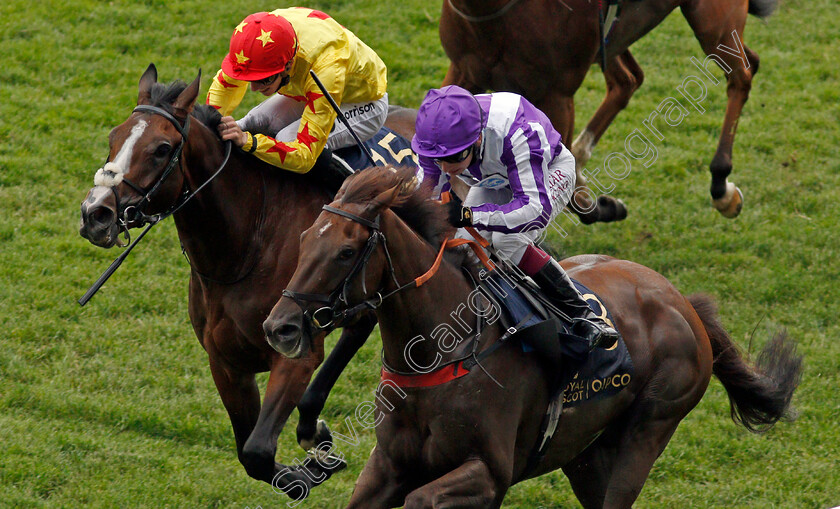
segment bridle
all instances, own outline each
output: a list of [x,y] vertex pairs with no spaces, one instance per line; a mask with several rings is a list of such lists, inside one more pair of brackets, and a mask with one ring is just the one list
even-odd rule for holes
[[156,223],[169,215],[183,200],[188,191],[182,191],[182,197],[166,212],[154,215],[145,214],[144,209],[148,204],[177,166],[180,167],[181,155],[188,138],[190,119],[188,114],[182,126],[176,117],[160,107],[148,105],[137,105],[133,112],[142,112],[160,115],[169,121],[178,131],[181,135],[181,140],[172,153],[164,170],[154,183],[145,189],[124,176],[122,180],[142,197],[135,205],[123,205],[120,201],[120,197],[117,190],[117,186],[110,186],[115,196],[118,215],[118,222],[121,229],[128,235],[129,224],[135,224],[139,226]]
[[[172,115],[164,109],[149,105],[138,105],[132,112],[144,112],[161,115],[173,124],[182,136],[181,142],[172,154],[166,168],[159,178],[147,191],[124,177],[121,179],[142,196],[141,200],[137,204],[122,207],[116,184],[109,186],[114,194],[117,211],[117,222],[119,229],[126,235],[126,242],[120,246],[125,246],[126,250],[116,259],[78,301],[81,306],[85,305],[119,267],[137,244],[155,224],[179,211],[206,186],[212,182],[226,166],[231,154],[232,144],[231,140],[225,141],[225,155],[218,169],[192,193],[187,183],[186,174],[179,198],[167,211],[152,215],[144,214],[143,209],[177,165],[184,175],[180,157],[188,137],[190,118],[188,114],[183,125]],[[139,222],[138,226],[147,225],[132,243],[129,232],[129,225],[135,222]],[[129,211],[133,218],[127,218]]]
[[[365,245],[355,263],[343,281],[329,294],[313,294],[284,289],[282,295],[293,300],[301,309],[307,324],[316,331],[329,331],[342,326],[345,321],[365,310],[376,310],[390,297],[407,289],[420,287],[430,279],[439,269],[445,249],[467,244],[471,247],[482,262],[489,268],[494,267],[480,246],[475,242],[465,239],[448,239],[443,242],[432,266],[427,272],[405,284],[400,284],[396,277],[392,258],[388,249],[386,237],[380,228],[380,213],[372,221],[352,213],[325,204],[322,210],[348,218],[371,229]],[[351,305],[348,300],[349,289],[354,278],[361,272],[363,295],[367,294],[365,279],[365,268],[376,248],[381,244],[384,251],[391,278],[397,287],[383,295],[381,288],[373,296],[355,305]],[[306,309],[309,302],[321,303],[325,305],[313,311]]]
[[[370,229],[370,234],[365,245],[352,268],[342,282],[329,294],[315,294],[298,292],[287,289],[283,290],[282,295],[290,298],[300,306],[309,325],[316,330],[331,330],[340,326],[347,319],[366,309],[375,310],[382,304],[385,299],[402,290],[414,285],[414,281],[404,285],[400,285],[396,278],[392,260],[387,245],[387,240],[380,228],[380,214],[372,221],[357,215],[325,204],[323,210],[345,217]],[[351,306],[348,300],[351,283],[356,276],[361,273],[363,294],[367,294],[365,278],[365,268],[373,253],[381,243],[388,263],[390,274],[397,288],[383,296],[381,290],[376,292],[374,297],[363,301],[359,304]],[[325,305],[313,311],[306,309],[308,302],[321,303]]]
[[149,113],[161,116],[170,122],[182,136],[178,145],[173,151],[165,168],[156,181],[145,189],[124,176],[122,180],[142,197],[137,203],[130,205],[122,205],[116,185],[110,187],[115,197],[117,213],[117,222],[120,229],[130,242],[129,225],[140,226],[147,225],[153,225],[177,212],[220,173],[227,163],[231,152],[232,144],[229,140],[226,144],[225,157],[219,168],[213,173],[211,177],[194,191],[191,191],[185,177],[178,199],[166,211],[151,215],[146,214],[144,210],[169,176],[173,173],[176,167],[184,174],[181,156],[188,139],[190,124],[190,115],[188,115],[182,124],[176,117],[164,109],[153,105],[139,105],[134,108],[133,113],[138,112]]

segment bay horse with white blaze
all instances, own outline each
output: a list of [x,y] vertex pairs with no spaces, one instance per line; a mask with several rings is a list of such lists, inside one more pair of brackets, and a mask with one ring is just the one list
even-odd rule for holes
[[[714,372],[730,397],[733,418],[752,431],[764,431],[789,413],[789,404],[800,379],[801,359],[784,333],[777,334],[765,345],[754,367],[745,361],[721,325],[713,302],[706,296],[685,297],[661,275],[641,265],[605,256],[583,255],[563,261],[567,272],[598,294],[611,311],[636,368],[628,385],[614,396],[565,409],[546,454],[533,470],[528,468],[528,457],[538,440],[542,417],[549,402],[549,381],[559,367],[548,365],[512,340],[455,379],[429,387],[402,386],[402,398],[377,399],[376,446],[358,480],[348,507],[369,509],[388,508],[499,507],[510,485],[562,467],[584,508],[629,508],[638,496],[657,457],[662,453],[679,423],[701,399]],[[473,289],[458,267],[446,262],[421,286],[407,284],[433,265],[442,237],[452,232],[445,225],[445,208],[427,199],[428,190],[411,191],[413,173],[379,167],[350,176],[334,200],[302,236],[298,266],[284,294],[263,326],[273,348],[289,356],[308,349],[312,338],[312,312],[321,305],[306,300],[342,290],[348,309],[368,300],[376,309],[383,342],[383,361],[391,372],[417,372],[412,366],[464,366],[433,341],[417,341],[416,337],[435,338],[434,329],[446,324],[454,331],[476,322],[479,306],[463,309]],[[498,321],[471,332],[478,353],[493,345],[504,332]],[[411,226],[403,220],[406,210],[415,210]]]
[[[295,269],[300,233],[316,219],[322,205],[329,202],[332,194],[311,179],[269,165],[237,149],[225,160],[225,147],[215,130],[221,115],[206,105],[194,106],[199,90],[199,77],[188,86],[180,82],[165,85],[157,83],[157,70],[151,64],[140,79],[138,105],[125,122],[111,130],[109,155],[100,184],[90,190],[82,204],[80,234],[96,246],[110,248],[117,243],[120,234],[154,219],[154,215],[171,212],[195,192],[192,200],[173,214],[178,234],[191,267],[189,290],[189,314],[195,333],[207,353],[213,379],[232,423],[238,457],[249,476],[281,487],[314,483],[297,468],[288,468],[274,461],[278,435],[324,356],[323,333],[316,338],[304,359],[289,360],[268,347],[261,326]],[[305,449],[330,438],[326,426],[316,428],[316,419],[323,404],[315,394],[309,400],[308,412],[302,406],[298,437]],[[351,355],[363,344],[376,323],[370,313],[345,329],[336,348]],[[270,371],[262,405],[254,373]],[[343,365],[323,371],[321,386],[332,387],[331,373],[343,370]],[[411,122],[411,137],[414,122],[397,117],[396,132]],[[213,180],[196,194],[197,187]],[[281,478],[274,479],[280,472],[289,472]]]
[[[451,62],[443,84],[457,84],[476,94],[488,89],[515,92],[524,96],[546,113],[567,144],[573,135],[575,114],[573,98],[591,65],[600,59],[599,3],[588,0],[443,0],[440,31],[442,45]],[[711,182],[710,192],[714,207],[726,217],[736,217],[740,212],[744,200],[741,191],[727,179],[732,169],[732,150],[738,119],[749,94],[752,79],[759,66],[759,56],[743,44],[743,32],[748,13],[764,18],[774,12],[778,0],[623,0],[621,15],[610,33],[606,49],[606,96],[587,126],[575,140],[571,149],[577,161],[578,185],[585,184],[587,177],[583,169],[594,147],[616,116],[627,104],[644,79],[643,71],[628,50],[630,46],[656,26],[678,6],[708,57],[702,64],[711,70],[713,60],[726,72],[728,103],[716,152],[710,164]],[[596,201],[590,200],[588,191],[581,190],[575,194],[576,211],[584,223],[621,219],[627,215],[623,203],[605,194]],[[649,138],[664,139],[654,124]],[[595,172],[586,172],[596,183]]]

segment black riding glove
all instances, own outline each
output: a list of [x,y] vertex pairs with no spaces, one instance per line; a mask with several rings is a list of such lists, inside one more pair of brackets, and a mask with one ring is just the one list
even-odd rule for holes
[[470,208],[464,207],[461,200],[451,193],[451,201],[447,203],[448,211],[448,222],[455,227],[472,226],[472,212]]

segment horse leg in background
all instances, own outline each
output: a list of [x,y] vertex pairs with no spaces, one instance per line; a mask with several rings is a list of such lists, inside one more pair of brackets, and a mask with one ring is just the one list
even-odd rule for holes
[[[626,207],[622,201],[604,194],[593,200],[593,195],[587,184],[585,177],[578,172],[574,192],[570,206],[584,224],[591,224],[599,221],[604,222],[609,222],[625,219],[627,214]],[[535,105],[548,116],[554,126],[560,133],[564,142],[571,139],[574,126],[574,102],[573,95],[556,91],[548,94],[542,101]],[[583,69],[584,75],[587,69]]]
[[473,94],[480,94],[486,92],[486,89],[469,80],[457,66],[451,61],[445,77],[440,87],[451,85],[457,85],[467,90]]
[[[585,128],[577,137],[570,148],[575,158],[577,177],[580,181],[586,182],[586,177],[581,173],[590,158],[593,149],[616,117],[622,110],[626,108],[634,92],[639,89],[644,79],[643,71],[628,50],[608,60],[605,76],[606,86],[606,96]],[[616,187],[612,185],[607,188],[599,188],[598,192],[609,193]]]
[[256,479],[270,482],[273,475],[274,461],[271,457],[271,472],[266,472],[264,468],[259,468],[259,461],[254,460],[243,452],[245,444],[254,428],[258,419],[260,408],[260,396],[258,387],[253,373],[242,373],[223,365],[214,355],[210,354],[210,370],[219,394],[228,413],[234,433],[238,458],[240,462],[245,468],[249,476]]
[[332,350],[316,376],[303,395],[298,403],[299,421],[297,428],[297,441],[304,450],[308,450],[325,441],[331,442],[331,436],[328,427],[317,419],[323,409],[328,396],[340,375],[360,348],[366,342],[377,322],[374,313],[366,313],[351,327],[345,327],[336,345]]
[[[727,73],[727,107],[717,150],[710,165],[712,177],[710,191],[714,207],[727,218],[734,218],[740,213],[743,203],[743,196],[740,190],[732,183],[726,180],[732,169],[732,151],[737,123],[743,107],[749,96],[752,78],[759,66],[759,56],[744,45],[742,36],[747,16],[747,1],[741,2],[741,7],[736,7],[728,0],[693,0],[681,5],[682,12],[695,34],[703,50],[708,56],[702,65],[712,72],[715,66],[709,65],[713,60]],[[727,19],[730,23],[714,25],[717,20]]]
[[[274,356],[264,397],[257,421],[241,452],[241,462],[250,476],[271,484],[277,473],[286,466],[274,463],[278,436],[288,418],[304,391],[316,367],[323,359],[323,345],[321,348],[308,358],[293,361],[279,355]],[[277,488],[282,488],[284,484],[279,484]]]

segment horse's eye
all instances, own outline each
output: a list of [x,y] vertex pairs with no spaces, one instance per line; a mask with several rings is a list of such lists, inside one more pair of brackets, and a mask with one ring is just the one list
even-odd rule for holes
[[162,158],[168,155],[171,150],[171,145],[167,143],[163,143],[157,147],[155,151],[155,156],[159,158]]
[[355,256],[356,252],[354,249],[350,248],[344,248],[339,252],[338,256],[338,260],[342,261],[346,261],[351,259]]

